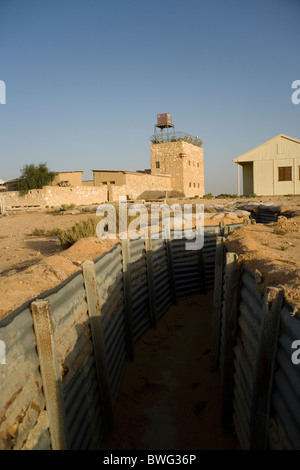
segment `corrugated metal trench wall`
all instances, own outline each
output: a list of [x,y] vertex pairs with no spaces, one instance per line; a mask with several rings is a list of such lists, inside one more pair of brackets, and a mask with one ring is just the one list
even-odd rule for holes
[[162,239],[122,241],[94,262],[86,261],[82,269],[56,288],[23,305],[0,322],[0,344],[5,361],[0,366],[1,380],[0,403],[0,449],[100,449],[104,434],[113,427],[113,408],[123,376],[126,360],[134,358],[134,343],[149,328],[177,301],[211,289],[214,285],[216,237],[224,233],[224,227],[205,227],[205,240],[203,249],[196,251],[184,249],[186,240],[171,236],[171,240]]
[[300,450],[300,317],[286,299],[283,290],[279,287],[261,287],[262,281],[261,274],[257,271],[251,271],[245,265],[239,266],[237,254],[226,252],[223,237],[217,237],[214,301],[212,350],[212,370],[220,370],[223,397],[222,412],[222,423],[235,431],[241,449],[295,449]]

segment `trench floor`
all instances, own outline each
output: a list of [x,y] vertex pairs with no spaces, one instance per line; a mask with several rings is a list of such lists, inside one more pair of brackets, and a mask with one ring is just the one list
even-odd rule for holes
[[115,406],[115,431],[104,439],[102,450],[236,450],[238,446],[234,436],[229,432],[224,430],[221,425],[221,388],[219,371],[211,372],[210,367],[211,363],[210,353],[213,292],[204,295],[198,295],[190,299],[181,301],[176,306],[172,306],[158,322],[157,327],[149,330],[135,343],[134,361],[127,362],[123,379]]

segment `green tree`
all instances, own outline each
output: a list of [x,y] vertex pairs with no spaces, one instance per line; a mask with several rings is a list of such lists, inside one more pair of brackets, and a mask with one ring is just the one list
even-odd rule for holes
[[55,172],[49,170],[46,163],[41,163],[37,166],[32,164],[25,165],[21,171],[21,176],[18,183],[18,189],[21,195],[27,194],[29,190],[34,189],[42,189],[44,185],[49,185],[53,180],[55,176]]

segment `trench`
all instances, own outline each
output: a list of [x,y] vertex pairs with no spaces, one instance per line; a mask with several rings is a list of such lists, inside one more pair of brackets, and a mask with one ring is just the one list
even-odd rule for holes
[[211,335],[213,296],[213,289],[206,294],[200,294],[179,302],[171,307],[158,322],[157,327],[149,329],[135,344],[134,360],[126,363],[125,371],[114,409],[115,422],[114,431],[105,437],[102,446],[102,450],[224,450],[237,448],[237,441],[231,432],[222,428],[221,419],[222,396],[219,370],[211,372]]

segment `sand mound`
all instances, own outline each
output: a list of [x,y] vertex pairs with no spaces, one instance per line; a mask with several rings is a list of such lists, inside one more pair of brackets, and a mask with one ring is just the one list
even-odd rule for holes
[[226,240],[226,245],[229,251],[239,254],[239,263],[243,263],[253,271],[258,270],[262,276],[262,283],[258,286],[261,293],[267,286],[272,287],[281,286],[284,288],[287,300],[294,305],[299,312],[300,310],[300,218],[299,216],[292,219],[288,219],[284,217],[279,217],[278,222],[266,225],[260,224],[242,227],[231,233]]
[[26,302],[31,299],[50,289],[54,288],[74,273],[80,270],[81,265],[86,259],[93,260],[109,250],[116,244],[117,240],[101,240],[97,238],[86,238],[78,241],[68,249],[58,254],[43,258],[35,264],[15,274],[0,276],[0,294],[1,298],[0,315],[0,319]]

